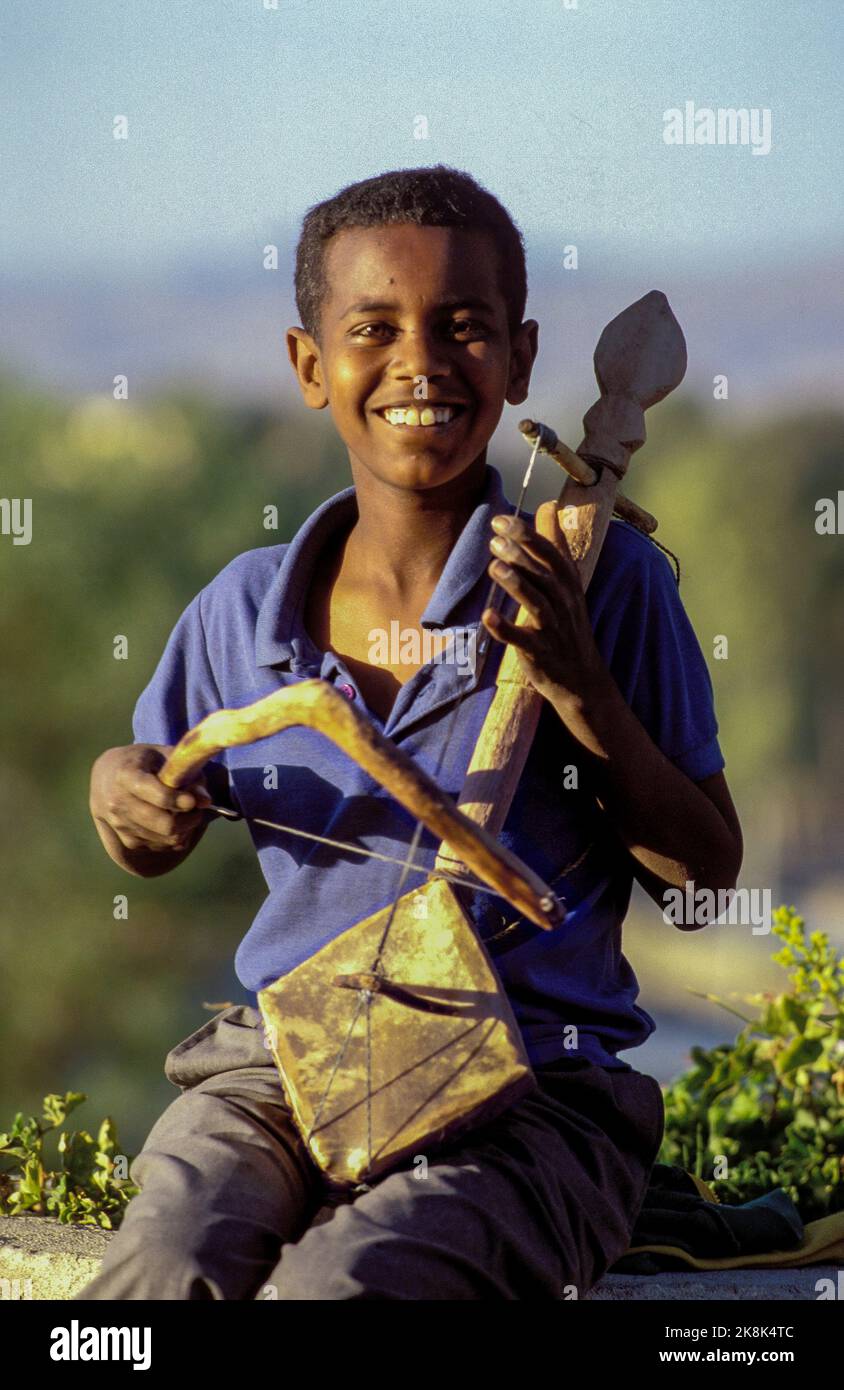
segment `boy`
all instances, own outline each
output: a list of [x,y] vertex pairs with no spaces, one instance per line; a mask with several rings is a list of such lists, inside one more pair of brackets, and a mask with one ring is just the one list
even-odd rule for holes
[[[92,770],[91,811],[108,854],[128,872],[148,876],[170,871],[195,848],[211,816],[208,797],[236,812],[401,857],[413,826],[405,811],[326,740],[303,728],[219,756],[190,791],[170,792],[154,776],[173,743],[211,709],[244,705],[304,677],[329,679],[456,796],[490,700],[503,645],[511,640],[545,703],[536,739],[501,838],[566,898],[567,922],[551,933],[517,921],[501,900],[476,893],[469,908],[516,1012],[540,1088],[499,1117],[431,1156],[424,1181],[407,1165],[377,1180],[321,1224],[309,1224],[325,1199],[318,1172],[295,1129],[254,1007],[237,1005],[211,1020],[169,1054],[165,1073],[183,1091],[154,1126],[131,1170],[140,1187],[99,1273],[80,1299],[558,1299],[583,1295],[626,1250],[663,1132],[661,1088],[616,1055],[648,1037],[654,1022],[635,1004],[637,982],[619,947],[634,874],[658,903],[669,886],[734,887],[741,860],[741,832],[723,774],[708,672],[664,556],[631,526],[613,521],[586,598],[559,536],[554,505],[540,507],[534,527],[513,513],[485,451],[505,405],[524,402],[537,349],[537,323],[524,318],[526,280],[521,236],[501,204],[466,175],[442,166],[390,173],[352,186],[307,213],[297,253],[296,294],[302,325],[287,332],[289,353],[306,406],[329,409],[349,453],[354,486],[321,506],[290,543],[239,555],[188,605],[134,714],[135,744],[104,753]],[[270,893],[235,957],[239,980],[254,993],[395,896],[396,865],[254,825],[253,832]],[[489,632],[495,640],[483,665],[372,659],[373,633],[415,631]],[[485,606],[492,576],[511,599],[509,617]],[[265,790],[267,765],[279,767],[278,791]],[[517,630],[511,620],[521,602],[532,624]],[[428,835],[417,855],[432,864],[436,843]]]

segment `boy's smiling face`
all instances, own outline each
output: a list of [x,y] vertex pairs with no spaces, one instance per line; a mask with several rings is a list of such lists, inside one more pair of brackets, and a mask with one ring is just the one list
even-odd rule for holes
[[[537,324],[527,320],[512,336],[508,326],[508,306],[500,286],[499,253],[491,235],[483,231],[399,224],[341,230],[327,244],[325,265],[328,288],[322,303],[319,344],[300,328],[288,330],[288,348],[306,403],[316,409],[329,405],[337,429],[348,448],[351,461],[389,485],[422,491],[452,481],[474,465],[483,466],[487,444],[499,421],[505,401],[515,405],[525,400],[537,342]],[[409,423],[402,409],[415,411],[419,424]]]

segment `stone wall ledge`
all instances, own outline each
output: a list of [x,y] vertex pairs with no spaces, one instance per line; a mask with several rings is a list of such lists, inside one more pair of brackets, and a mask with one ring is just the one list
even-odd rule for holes
[[[64,1225],[51,1218],[28,1214],[12,1217],[0,1217],[0,1299],[67,1300],[94,1277],[113,1234],[98,1228]],[[760,1300],[818,1300],[817,1281],[826,1278],[836,1287],[837,1266],[815,1265],[801,1268],[769,1270],[747,1269],[712,1272],[687,1271],[644,1276],[613,1274],[603,1277],[586,1298],[600,1301],[677,1300],[681,1301],[724,1300],[741,1302]]]

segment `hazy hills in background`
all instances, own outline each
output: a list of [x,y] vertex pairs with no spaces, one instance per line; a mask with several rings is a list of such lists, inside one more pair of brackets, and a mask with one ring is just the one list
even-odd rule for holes
[[[654,287],[665,290],[689,343],[689,370],[681,392],[711,398],[714,375],[728,375],[730,409],[743,414],[838,403],[844,378],[844,250],[831,247],[825,259],[792,260],[748,270],[748,247],[742,247],[735,269],[713,274],[687,263],[661,273],[648,256],[621,255],[610,246],[579,248],[579,269],[563,268],[563,243],[528,252],[532,287],[527,312],[539,320],[541,349],[531,395],[531,409],[570,430],[596,395],[590,360],[601,327],[627,304]],[[192,386],[224,401],[270,404],[288,398],[295,389],[284,346],[284,329],[297,320],[292,294],[293,238],[278,242],[278,271],[262,269],[263,246],[250,247],[251,268],[243,268],[243,245],[213,260],[189,259],[117,278],[113,271],[65,272],[56,264],[37,274],[0,277],[0,307],[5,325],[0,356],[2,368],[56,393],[108,393],[115,374],[128,374],[131,394],[145,396],[177,386]]]

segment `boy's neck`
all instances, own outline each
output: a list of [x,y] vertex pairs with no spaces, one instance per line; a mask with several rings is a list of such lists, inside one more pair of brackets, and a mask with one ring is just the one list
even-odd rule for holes
[[485,487],[485,461],[481,459],[447,485],[421,492],[391,488],[353,463],[352,468],[358,506],[358,518],[346,541],[342,567],[347,576],[388,588],[400,596],[407,596],[422,587],[434,587],[463,529],[478,504]]

